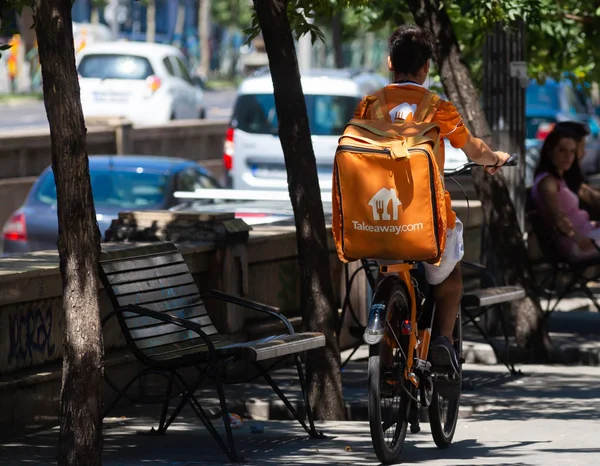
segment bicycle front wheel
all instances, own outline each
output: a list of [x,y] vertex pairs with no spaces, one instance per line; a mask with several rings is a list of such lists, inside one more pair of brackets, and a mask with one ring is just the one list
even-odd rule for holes
[[[448,447],[452,442],[455,432],[459,415],[460,399],[460,391],[454,396],[442,396],[434,386],[432,402],[429,407],[429,417],[432,436],[437,446],[443,449]],[[462,357],[462,325],[461,312],[459,311],[456,321],[453,335],[455,348],[459,357],[460,370],[459,374],[462,384],[462,364],[460,361]]]
[[384,336],[379,343],[370,346],[368,366],[369,394],[368,412],[371,436],[374,449],[379,461],[385,464],[394,463],[401,454],[407,432],[408,418],[412,399],[407,392],[414,391],[404,377],[409,341],[408,336],[401,335],[400,325],[403,320],[410,320],[410,299],[404,282],[391,282],[387,284],[382,283],[373,300],[373,305],[386,305],[386,319]]

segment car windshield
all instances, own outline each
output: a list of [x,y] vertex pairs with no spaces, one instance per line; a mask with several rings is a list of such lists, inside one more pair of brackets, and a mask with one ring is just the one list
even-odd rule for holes
[[[333,136],[341,135],[347,122],[351,119],[360,100],[356,97],[325,95],[305,95],[310,130],[312,135]],[[234,110],[233,119],[234,127],[246,132],[256,134],[276,134],[278,125],[273,94],[251,94],[239,96]]]
[[559,86],[547,84],[530,84],[526,90],[526,104],[529,106],[537,106],[552,109],[560,109],[559,92]]
[[115,79],[134,80],[143,80],[154,74],[151,64],[145,57],[130,55],[104,54],[91,54],[83,57],[79,65],[78,70],[79,75],[83,78]]
[[[165,199],[168,176],[162,173],[148,172],[138,168],[137,170],[127,171],[116,169],[92,169],[90,173],[94,203],[96,207],[113,208],[157,208],[162,206]],[[56,201],[56,189],[53,174],[50,170],[41,181],[39,187],[34,195],[36,200],[47,205],[54,205]]]

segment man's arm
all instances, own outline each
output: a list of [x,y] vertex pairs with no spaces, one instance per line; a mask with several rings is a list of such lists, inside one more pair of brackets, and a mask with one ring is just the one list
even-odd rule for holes
[[510,154],[498,151],[496,152],[492,151],[486,143],[481,139],[475,137],[469,133],[467,141],[462,149],[470,160],[478,164],[488,167],[490,172],[493,173],[510,158]]

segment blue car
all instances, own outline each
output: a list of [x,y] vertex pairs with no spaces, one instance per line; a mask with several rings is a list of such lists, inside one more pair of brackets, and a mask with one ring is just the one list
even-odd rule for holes
[[[193,161],[177,158],[150,156],[107,156],[89,156],[89,165],[93,196],[98,223],[102,236],[113,220],[123,211],[156,210],[168,209],[180,203],[174,196],[175,191],[194,191],[198,189],[216,189],[221,187],[211,173]],[[29,252],[41,250],[53,250],[57,249],[58,223],[56,208],[56,189],[52,170],[49,166],[40,176],[31,189],[24,203],[5,224],[2,233],[4,254]]]
[[570,81],[564,80],[558,82],[548,78],[544,83],[531,82],[526,91],[526,139],[527,161],[527,181],[529,185],[533,182],[533,172],[539,159],[539,150],[548,133],[552,130],[555,123],[562,121],[577,121],[585,124],[590,128],[591,134],[587,139],[586,150],[586,155],[582,162],[583,171],[590,174],[600,172],[600,130],[596,116],[591,114],[586,104],[586,99],[581,90],[574,87]]

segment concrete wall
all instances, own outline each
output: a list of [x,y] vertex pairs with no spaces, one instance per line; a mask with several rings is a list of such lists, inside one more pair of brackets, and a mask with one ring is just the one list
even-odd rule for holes
[[[198,161],[212,171],[219,180],[224,175],[221,161],[224,137],[227,126],[224,122],[206,120],[173,121],[164,126],[150,127],[133,127],[121,124],[115,126],[97,125],[88,127],[87,141],[89,155],[114,154],[158,155],[182,157]],[[51,163],[50,137],[47,131],[20,131],[0,138],[0,229],[14,210],[21,206],[35,178]]]

